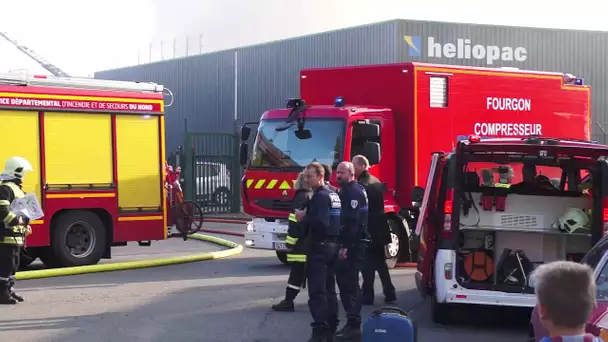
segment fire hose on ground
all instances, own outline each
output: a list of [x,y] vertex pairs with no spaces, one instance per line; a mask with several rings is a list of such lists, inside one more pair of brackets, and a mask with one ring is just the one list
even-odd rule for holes
[[[235,236],[244,237],[244,233],[224,230],[212,229],[201,228],[200,231],[202,232],[214,234]],[[241,219],[223,219],[215,218],[211,219],[205,217],[204,222],[224,223],[239,224],[246,224],[249,220]],[[394,266],[400,268],[416,268],[418,263],[413,262],[399,262]]]
[[194,254],[190,255],[145,260],[92,265],[27,271],[16,272],[16,280],[36,279],[94,273],[128,270],[164,266],[203,261],[224,258],[240,254],[243,250],[243,246],[239,244],[223,239],[217,237],[200,234],[193,234],[188,236],[189,238],[212,243],[229,248],[224,250]]

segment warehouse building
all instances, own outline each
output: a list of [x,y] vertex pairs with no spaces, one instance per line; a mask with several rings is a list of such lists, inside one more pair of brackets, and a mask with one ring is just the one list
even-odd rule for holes
[[175,102],[166,109],[167,150],[172,150],[182,143],[184,130],[199,132],[234,132],[236,125],[258,120],[264,110],[284,106],[286,98],[298,96],[299,70],[306,68],[392,63],[411,61],[486,67],[513,67],[521,69],[570,73],[583,78],[592,88],[593,137],[601,142],[608,142],[608,100],[605,95],[608,91],[608,32],[580,31],[399,20],[374,24],[251,46],[124,68],[97,72],[95,78],[155,82],[165,85],[173,92]]

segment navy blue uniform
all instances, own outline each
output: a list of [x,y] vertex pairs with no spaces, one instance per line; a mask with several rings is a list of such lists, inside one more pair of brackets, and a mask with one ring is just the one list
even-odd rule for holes
[[339,249],[337,242],[340,231],[341,202],[338,194],[325,186],[317,188],[308,203],[308,210],[300,223],[309,228],[309,247],[306,256],[309,300],[308,304],[313,320],[313,336],[322,336],[336,330],[338,322],[338,306],[335,285],[334,267],[337,260]]
[[352,181],[341,189],[340,193],[340,197],[342,204],[342,227],[339,242],[343,248],[347,248],[347,259],[338,261],[336,269],[336,278],[340,293],[341,300],[345,311],[347,315],[348,325],[359,327],[361,323],[361,290],[359,284],[359,272],[361,271],[365,257],[365,244],[362,240],[367,239],[368,203],[366,191],[363,186],[356,181]]

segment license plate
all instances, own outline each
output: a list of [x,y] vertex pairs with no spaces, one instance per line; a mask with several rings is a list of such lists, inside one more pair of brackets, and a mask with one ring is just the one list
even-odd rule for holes
[[275,242],[274,245],[274,250],[286,250],[287,248],[285,243],[277,242]]

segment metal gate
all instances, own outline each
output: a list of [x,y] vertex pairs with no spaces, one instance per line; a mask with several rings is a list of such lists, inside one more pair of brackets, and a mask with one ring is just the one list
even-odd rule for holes
[[237,134],[221,133],[192,133],[188,132],[185,137],[183,170],[184,176],[184,190],[186,198],[198,202],[201,206],[204,213],[238,213],[241,209],[240,188],[241,168],[238,162],[239,139]]

